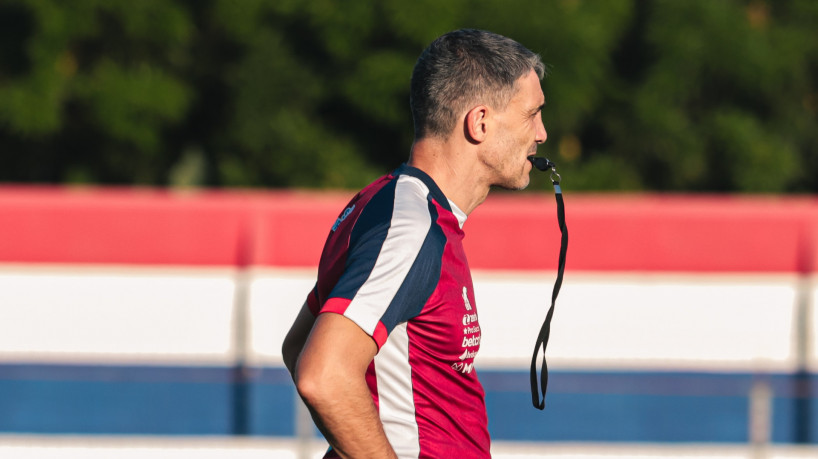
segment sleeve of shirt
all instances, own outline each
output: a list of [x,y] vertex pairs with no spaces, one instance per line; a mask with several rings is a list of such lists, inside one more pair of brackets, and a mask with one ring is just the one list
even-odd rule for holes
[[401,177],[393,182],[394,190],[384,190],[371,200],[360,216],[350,237],[349,252],[344,272],[320,311],[343,314],[357,324],[374,339],[380,349],[389,333],[398,324],[417,316],[436,287],[440,276],[442,254],[447,239],[438,225],[436,207],[427,199],[424,187],[410,177]]
[[317,282],[316,284],[307,296],[306,303],[310,312],[311,312],[314,317],[317,317],[320,312],[320,304],[318,296],[318,287]]

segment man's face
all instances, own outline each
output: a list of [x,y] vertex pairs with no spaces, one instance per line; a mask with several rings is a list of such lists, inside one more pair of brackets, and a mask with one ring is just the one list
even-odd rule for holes
[[493,185],[508,189],[521,190],[529,184],[529,175],[532,166],[527,157],[536,154],[537,146],[546,140],[547,134],[542,121],[541,112],[545,102],[538,75],[532,70],[517,82],[517,90],[504,111],[495,112],[495,123],[490,142],[482,159],[484,164],[488,166],[493,176]]

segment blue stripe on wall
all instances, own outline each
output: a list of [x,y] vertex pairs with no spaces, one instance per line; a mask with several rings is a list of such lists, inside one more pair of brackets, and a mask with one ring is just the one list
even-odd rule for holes
[[[490,430],[495,440],[522,441],[682,442],[747,442],[748,434],[749,393],[754,382],[763,378],[773,390],[773,441],[779,443],[818,442],[818,428],[813,421],[818,413],[818,401],[808,395],[818,394],[818,375],[775,375],[625,372],[552,372],[544,412],[532,407],[526,371],[480,371],[480,376],[485,387]],[[283,368],[250,369],[239,379],[235,368],[48,365],[0,365],[0,432],[58,434],[230,435],[237,433],[271,436],[293,436],[295,394],[290,378]],[[245,382],[240,391],[234,381]],[[239,403],[247,403],[243,409],[236,409]]]
[[0,431],[25,433],[191,435],[229,435],[244,429],[248,434],[293,436],[294,390],[286,370],[280,368],[251,370],[245,394],[247,401],[246,419],[236,419],[238,401],[233,368],[187,367],[154,367],[41,365],[0,365]]
[[[668,442],[748,442],[750,391],[756,381],[766,382],[773,391],[772,408],[772,441],[779,443],[815,443],[818,439],[818,426],[809,421],[818,413],[818,402],[809,394],[818,394],[818,375],[808,375],[798,385],[794,374],[758,375],[730,373],[626,372],[551,372],[545,410],[541,412],[532,406],[528,373],[484,371],[479,374],[485,387],[490,430],[495,439],[539,441]],[[806,435],[798,435],[799,430],[806,430]]]

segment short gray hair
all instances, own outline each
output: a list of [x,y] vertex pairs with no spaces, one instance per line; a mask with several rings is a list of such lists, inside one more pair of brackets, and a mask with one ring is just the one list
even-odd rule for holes
[[414,68],[411,82],[410,103],[416,139],[431,136],[445,137],[454,129],[458,116],[472,104],[485,104],[500,110],[504,109],[516,91],[516,82],[533,69],[541,80],[545,74],[545,67],[539,56],[512,39],[491,32],[472,29],[462,29],[445,34],[438,38],[427,47],[420,56]]

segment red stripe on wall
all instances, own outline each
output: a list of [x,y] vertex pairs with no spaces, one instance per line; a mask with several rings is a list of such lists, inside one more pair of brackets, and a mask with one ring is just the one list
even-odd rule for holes
[[215,195],[206,197],[179,195],[156,191],[90,190],[49,189],[5,189],[0,192],[0,259],[5,262],[91,263],[229,265],[238,263],[238,246],[241,240],[241,210],[230,203],[234,200]]
[[[151,265],[262,266],[316,266],[329,229],[353,193],[207,191],[182,193],[156,190],[40,187],[0,187],[0,263],[89,263]],[[616,195],[592,196],[567,193],[565,200],[570,237],[567,270],[636,271],[789,272],[810,272],[814,270],[818,236],[818,199],[802,197],[775,197]],[[559,239],[553,195],[494,193],[467,219],[465,243],[471,267],[479,269],[555,270]]]
[[[613,271],[683,271],[800,272],[815,255],[812,242],[818,234],[818,200],[802,198],[653,196],[570,196],[565,196],[567,226],[569,230],[569,246],[566,269]],[[465,244],[472,266],[496,269],[556,269],[559,246],[559,231],[556,218],[556,206],[553,197],[501,195],[489,198],[470,218],[467,224]]]

